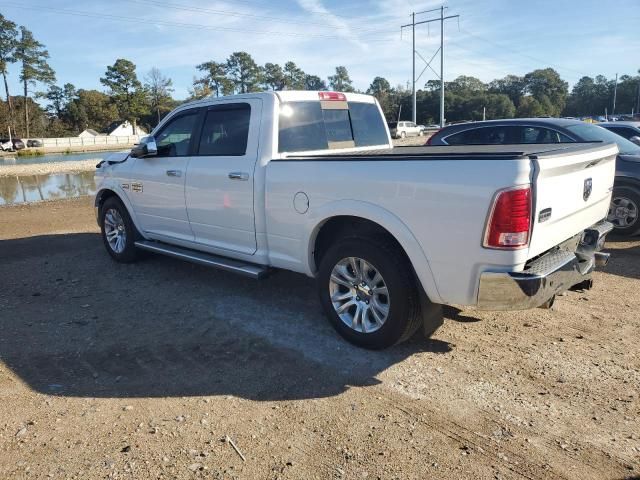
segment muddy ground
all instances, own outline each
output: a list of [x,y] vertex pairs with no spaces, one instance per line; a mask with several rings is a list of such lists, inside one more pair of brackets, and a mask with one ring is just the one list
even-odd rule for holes
[[[555,309],[493,314],[447,308],[445,324],[430,341],[418,336],[403,345],[381,352],[362,351],[342,341],[324,319],[310,278],[284,271],[260,282],[158,256],[148,256],[134,266],[112,263],[100,242],[90,199],[84,198],[0,209],[0,478],[66,478],[373,479],[477,478],[488,479],[622,479],[640,476],[640,361],[637,350],[640,331],[640,242],[609,242],[612,260],[606,270],[595,274],[595,287],[589,292],[570,292],[558,299]],[[225,440],[229,436],[244,458]]]

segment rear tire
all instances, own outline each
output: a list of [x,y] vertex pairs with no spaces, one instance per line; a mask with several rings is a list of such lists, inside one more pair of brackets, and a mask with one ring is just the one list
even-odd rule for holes
[[626,186],[614,187],[611,203],[607,220],[614,224],[614,229],[613,233],[622,236],[633,236],[640,233],[640,191],[632,187]]
[[103,242],[107,251],[113,259],[121,263],[130,263],[135,261],[138,256],[138,252],[135,246],[135,241],[139,238],[139,234],[126,208],[119,198],[114,196],[107,199],[102,206],[100,210],[100,223]]
[[[411,265],[402,251],[385,239],[353,236],[340,239],[330,248],[321,259],[317,283],[318,292],[323,309],[331,324],[341,336],[357,346],[369,349],[383,349],[408,339],[416,332],[422,322],[419,293]],[[354,270],[351,259],[355,259],[358,265],[362,265],[360,277]],[[349,301],[354,303],[339,312]],[[344,283],[337,284],[335,278]],[[360,316],[356,313],[361,306]]]

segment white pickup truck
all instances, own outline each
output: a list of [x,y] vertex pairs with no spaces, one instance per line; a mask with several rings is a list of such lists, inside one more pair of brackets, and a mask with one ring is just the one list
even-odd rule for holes
[[132,152],[98,164],[95,206],[106,249],[115,260],[130,263],[142,249],[259,278],[280,268],[316,277],[320,301],[331,323],[347,340],[366,348],[384,348],[408,338],[422,325],[428,335],[442,323],[441,304],[452,304],[492,310],[523,309],[551,305],[556,294],[577,285],[587,289],[594,266],[606,264],[608,256],[600,251],[611,225],[602,220],[607,216],[613,183],[617,148],[614,144],[576,144],[393,148],[380,106],[372,96],[332,92],[280,91],[204,99],[178,107]]

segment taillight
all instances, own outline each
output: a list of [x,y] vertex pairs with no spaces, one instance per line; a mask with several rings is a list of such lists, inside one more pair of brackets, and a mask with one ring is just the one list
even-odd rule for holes
[[344,93],[336,92],[332,92],[320,91],[322,92],[318,92],[318,96],[321,101],[346,101],[346,96]]
[[519,187],[499,192],[495,198],[485,235],[484,246],[488,248],[509,249],[517,249],[527,246],[529,241],[531,224],[531,186]]

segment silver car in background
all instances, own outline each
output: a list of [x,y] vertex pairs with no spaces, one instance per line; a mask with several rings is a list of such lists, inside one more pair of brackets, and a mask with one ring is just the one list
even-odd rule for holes
[[405,138],[411,136],[424,136],[424,130],[422,126],[419,126],[414,123],[410,121],[400,121],[398,122],[388,122],[388,125],[392,138]]

